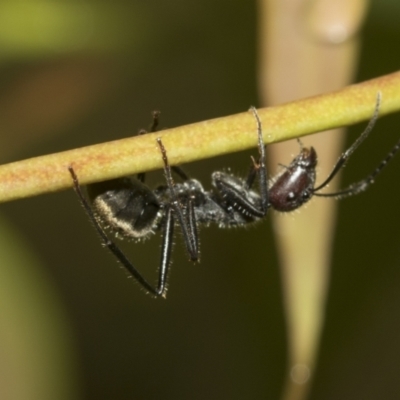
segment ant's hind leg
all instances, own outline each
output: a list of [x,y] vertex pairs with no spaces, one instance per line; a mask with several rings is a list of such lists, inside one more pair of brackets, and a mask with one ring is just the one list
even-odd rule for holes
[[68,168],[73,181],[74,189],[78,197],[80,202],[91,222],[95,228],[101,239],[103,246],[108,248],[109,250],[117,259],[134,279],[149,293],[156,297],[165,297],[166,293],[166,286],[169,269],[172,246],[172,241],[174,226],[173,213],[169,207],[166,211],[166,218],[163,233],[163,237],[162,250],[157,288],[153,287],[133,265],[122,251],[107,235],[98,222],[91,207],[82,190],[77,176],[72,166]]

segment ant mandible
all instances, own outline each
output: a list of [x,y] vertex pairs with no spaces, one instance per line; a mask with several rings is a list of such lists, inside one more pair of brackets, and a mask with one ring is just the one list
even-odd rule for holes
[[[317,155],[313,147],[301,147],[300,152],[269,185],[266,161],[266,147],[263,142],[261,121],[255,108],[250,107],[257,124],[259,159],[252,158],[252,166],[246,179],[221,171],[212,173],[211,180],[214,189],[206,191],[198,180],[190,178],[179,166],[170,166],[166,150],[160,136],[157,141],[163,161],[166,185],[161,185],[152,190],[145,183],[145,173],[138,174],[136,178],[121,178],[87,185],[88,200],[84,195],[75,171],[71,165],[69,171],[72,177],[74,188],[89,218],[100,236],[103,245],[107,247],[142,287],[155,297],[166,297],[167,283],[175,225],[179,224],[190,260],[196,263],[199,259],[199,250],[198,227],[202,224],[216,223],[221,229],[236,226],[244,226],[264,218],[269,208],[282,212],[287,212],[297,209],[314,196],[342,198],[363,192],[372,184],[377,176],[400,148],[400,140],[370,175],[362,180],[334,193],[320,193],[336,175],[359,145],[368,137],[378,118],[381,96],[378,92],[374,114],[365,129],[358,138],[339,158],[328,177],[315,188]],[[158,282],[154,288],[128,259],[116,243],[109,239],[105,231],[107,227],[118,236],[137,240],[147,238],[157,231],[162,230],[162,243]],[[151,132],[156,132],[159,120],[159,112],[154,112]],[[172,171],[180,178],[181,182],[177,183],[173,180]],[[258,179],[259,192],[252,190],[256,179]]]

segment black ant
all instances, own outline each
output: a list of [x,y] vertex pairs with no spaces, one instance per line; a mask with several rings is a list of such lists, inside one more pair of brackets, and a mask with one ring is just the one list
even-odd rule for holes
[[[179,224],[190,260],[195,262],[199,260],[198,225],[215,223],[221,228],[245,225],[263,219],[266,215],[269,208],[282,212],[295,210],[315,196],[341,198],[357,194],[367,189],[382,170],[400,148],[400,140],[393,148],[372,173],[362,180],[334,193],[319,193],[336,175],[359,145],[367,138],[375,124],[378,117],[381,95],[377,96],[375,111],[368,125],[358,138],[339,158],[326,180],[315,188],[317,155],[313,147],[307,148],[301,146],[300,154],[268,185],[265,146],[263,142],[261,122],[255,108],[250,109],[254,116],[257,124],[259,160],[252,159],[252,165],[246,180],[219,170],[213,173],[211,179],[214,190],[206,191],[198,180],[190,178],[180,167],[170,166],[165,148],[160,137],[156,139],[163,159],[166,184],[159,186],[154,190],[145,185],[145,173],[138,174],[136,178],[121,178],[88,185],[87,190],[91,205],[84,195],[73,167],[69,167],[75,190],[86,212],[100,236],[104,246],[108,248],[134,278],[150,293],[156,297],[165,296],[175,225]],[[153,287],[127,258],[118,246],[105,234],[105,228],[109,228],[119,236],[137,240],[147,238],[158,230],[162,231],[162,241],[161,258],[157,286]],[[153,116],[152,132],[156,131],[160,114],[156,112]],[[258,178],[259,193],[251,189]],[[183,181],[175,184],[172,171]]]

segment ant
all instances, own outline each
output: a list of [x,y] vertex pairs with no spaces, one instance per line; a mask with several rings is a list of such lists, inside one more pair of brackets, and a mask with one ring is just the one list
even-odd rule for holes
[[[334,193],[320,193],[337,174],[360,144],[367,138],[374,126],[378,117],[382,94],[378,93],[374,113],[366,128],[351,146],[340,156],[328,177],[315,188],[317,155],[313,147],[305,148],[300,144],[300,152],[269,185],[266,161],[266,147],[263,142],[261,121],[255,108],[251,107],[257,126],[259,158],[257,162],[253,157],[251,168],[245,179],[220,171],[212,173],[211,179],[214,189],[206,191],[198,180],[190,178],[179,166],[170,166],[166,150],[160,137],[156,139],[163,160],[166,183],[152,190],[145,183],[145,173],[138,174],[136,178],[121,178],[87,185],[88,200],[84,195],[72,165],[69,169],[75,190],[83,207],[98,233],[104,246],[108,248],[142,287],[154,297],[166,297],[167,283],[175,225],[179,224],[190,260],[194,262],[199,261],[199,249],[198,228],[200,224],[208,225],[215,222],[220,228],[246,225],[264,219],[269,208],[282,212],[288,212],[299,208],[314,196],[342,198],[358,194],[366,190],[400,148],[400,140],[393,148],[372,173],[362,180]],[[161,258],[157,286],[153,287],[128,259],[121,250],[105,233],[107,227],[119,237],[139,240],[147,238],[158,230],[162,231]],[[159,113],[154,111],[151,132],[156,132],[159,121]],[[252,190],[256,178],[258,180],[259,192]],[[172,172],[180,178],[181,183],[175,183]],[[139,134],[147,133],[142,130]]]

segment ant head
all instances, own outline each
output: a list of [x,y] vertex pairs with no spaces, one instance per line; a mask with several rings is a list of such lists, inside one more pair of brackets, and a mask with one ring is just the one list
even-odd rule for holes
[[312,197],[313,193],[316,176],[315,170],[317,163],[317,155],[314,147],[302,148],[300,153],[276,180],[271,187],[269,191],[269,203],[272,208],[278,211],[283,212],[293,211],[298,208]]

